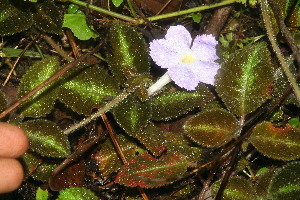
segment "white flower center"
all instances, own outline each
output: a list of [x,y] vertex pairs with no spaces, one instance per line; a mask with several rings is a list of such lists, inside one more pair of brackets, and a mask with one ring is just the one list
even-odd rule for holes
[[192,52],[190,51],[188,52],[183,56],[182,61],[184,63],[190,63],[195,61],[196,59]]

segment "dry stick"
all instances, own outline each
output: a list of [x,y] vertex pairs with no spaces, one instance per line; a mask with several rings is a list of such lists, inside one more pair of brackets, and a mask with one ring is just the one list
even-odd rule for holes
[[64,51],[53,41],[51,37],[50,37],[45,34],[42,35],[43,37],[47,42],[48,43],[66,60],[69,61],[73,61],[74,59],[72,58]]
[[11,75],[13,72],[16,66],[21,58],[27,50],[37,38],[37,37],[35,38],[26,45],[26,46],[20,54],[12,67],[6,79],[3,84],[3,86],[5,86],[9,80],[11,76]]
[[[116,148],[117,152],[121,159],[123,163],[123,164],[127,164],[128,162],[115,136],[115,134],[105,114],[102,114],[101,117],[107,129],[111,139],[113,143],[115,148]],[[142,188],[140,187],[138,187],[139,190],[144,200],[149,200],[149,199]]]
[[262,14],[266,29],[268,36],[274,51],[278,59],[281,64],[282,68],[286,75],[293,88],[293,89],[298,101],[300,102],[300,93],[295,79],[289,69],[289,67],[283,56],[281,51],[278,45],[277,44],[276,39],[274,35],[274,33],[271,22],[271,19],[269,15],[268,3],[267,0],[261,0],[261,6]]
[[154,15],[159,15],[171,2],[173,0],[169,0],[169,1],[164,4],[164,6]]
[[274,15],[277,21],[277,25],[278,24],[281,31],[281,32],[285,38],[292,51],[295,58],[299,66],[300,66],[300,54],[298,46],[295,43],[293,38],[291,34],[287,28],[280,14],[280,12],[277,5],[272,1],[274,0],[269,0],[269,3],[274,13]]
[[57,72],[45,81],[39,85],[16,102],[5,110],[0,114],[0,119],[6,116],[9,112],[13,110],[41,89],[56,79],[67,71],[75,65],[81,62],[98,49],[102,43],[101,43],[91,52],[85,54],[79,58],[65,65],[61,70]]
[[76,59],[80,57],[79,51],[77,46],[75,40],[73,33],[69,30],[67,28],[66,33],[67,37],[72,48],[73,53]]

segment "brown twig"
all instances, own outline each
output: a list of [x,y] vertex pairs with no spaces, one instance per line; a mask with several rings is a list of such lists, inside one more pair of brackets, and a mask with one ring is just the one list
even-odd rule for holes
[[46,42],[52,46],[57,52],[59,54],[66,60],[71,62],[71,61],[75,60],[72,58],[64,51],[52,40],[52,38],[45,34],[42,35]]
[[[127,164],[128,162],[118,142],[115,136],[115,134],[105,114],[102,114],[101,117],[108,131],[110,137],[117,151],[117,153],[121,159],[123,163],[123,164]],[[144,200],[149,200],[149,199],[143,189],[144,188],[138,187],[139,191],[141,194]]]
[[88,53],[85,54],[79,58],[65,65],[61,70],[57,72],[45,81],[39,85],[31,91],[25,95],[12,105],[5,110],[0,114],[0,119],[6,116],[9,112],[13,110],[29,98],[41,89],[58,78],[60,76],[77,64],[85,59],[96,51],[103,43],[101,43],[92,51]]
[[21,58],[25,53],[27,50],[33,43],[37,38],[37,37],[35,38],[29,42],[20,54],[12,67],[8,75],[7,76],[6,80],[4,81],[3,86],[5,86],[9,80],[11,76],[11,75],[13,72],[16,66]]

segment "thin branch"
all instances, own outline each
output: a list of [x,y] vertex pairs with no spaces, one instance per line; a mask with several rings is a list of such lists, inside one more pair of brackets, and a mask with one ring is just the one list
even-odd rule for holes
[[289,66],[285,60],[279,47],[276,41],[276,39],[274,35],[274,33],[271,22],[271,19],[269,15],[270,11],[269,12],[268,4],[267,0],[261,0],[261,7],[263,19],[264,21],[268,36],[274,51],[278,59],[281,64],[283,70],[288,78],[288,79],[292,86],[295,94],[299,102],[300,102],[300,93],[295,79],[289,69]]

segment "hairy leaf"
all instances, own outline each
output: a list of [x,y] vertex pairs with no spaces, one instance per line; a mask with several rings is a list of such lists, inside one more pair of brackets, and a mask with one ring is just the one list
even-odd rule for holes
[[192,162],[198,161],[200,157],[203,150],[197,147],[192,147],[189,145],[189,141],[182,134],[168,133],[164,133],[164,134],[166,138],[167,150],[170,151],[178,153],[183,155]]
[[[26,30],[31,27],[33,23],[33,20],[32,13],[27,9],[28,3],[16,0],[14,1],[4,0],[0,0],[0,34],[1,36],[10,35]],[[11,2],[15,2],[12,5]]]
[[37,28],[41,30],[49,33],[58,34],[62,33],[62,22],[63,24],[62,16],[55,4],[51,1],[49,0],[45,0],[35,4],[36,5],[33,14],[34,24]]
[[141,36],[136,30],[129,26],[121,23],[114,23],[110,30],[110,42],[112,49],[112,55],[109,54],[107,57],[107,60],[116,79],[120,84],[124,84],[126,79],[132,75],[142,73],[149,73],[150,69],[148,50],[147,46],[144,40]]
[[267,199],[268,191],[268,190],[270,183],[275,171],[273,170],[268,170],[268,171],[259,176],[257,181],[256,181],[254,189],[255,189],[255,194],[261,198],[262,199]]
[[69,189],[62,190],[59,192],[59,196],[57,200],[91,200],[96,200],[98,199],[94,193],[87,189],[83,188],[67,188]]
[[178,117],[178,116],[183,114],[196,107],[199,107],[213,100],[214,97],[207,87],[202,84],[197,88],[197,91],[193,92],[187,92],[183,91],[171,92],[163,93],[150,99],[148,102],[152,109],[152,120],[166,120]]
[[[101,176],[104,177],[108,177],[112,172],[116,172],[121,168],[123,164],[110,139],[109,139],[105,141],[105,142],[95,156],[95,158],[101,171]],[[137,145],[124,136],[120,135],[116,135],[116,138],[120,146],[123,153],[124,153],[125,157],[127,160],[131,160],[135,155],[137,147]]]
[[[1,48],[0,46],[0,57],[17,57],[22,53],[23,49],[7,48]],[[41,56],[38,52],[32,51],[27,50],[24,54],[23,56],[26,56],[34,58],[40,58]]]
[[264,122],[259,124],[254,128],[253,132],[250,137],[251,141],[255,148],[266,156],[270,157],[274,159],[288,160],[292,160],[300,157],[300,128],[295,128],[287,124],[285,128],[275,128],[271,122]]
[[140,102],[138,98],[132,95],[126,99],[118,104],[113,110],[113,113],[116,120],[121,127],[130,135],[134,137],[138,134],[141,133],[144,128],[148,123],[151,117],[150,106],[147,104]]
[[96,107],[100,107],[104,106],[108,102],[105,98],[112,98],[116,97],[119,93],[119,88],[112,77],[107,74],[104,70],[96,66],[88,67],[81,65],[82,66],[77,66],[78,68],[64,75],[63,79],[67,81],[61,85],[60,90],[59,99],[69,107],[73,110],[81,114],[89,115],[92,108]]
[[184,126],[185,134],[194,141],[199,144],[204,146],[213,147],[216,145],[220,145],[225,144],[232,139],[234,135],[232,134],[238,127],[237,119],[232,114],[227,111],[223,109],[216,109],[212,110],[207,110],[200,113],[192,117],[186,122]]
[[63,131],[52,122],[46,120],[38,119],[39,120],[32,121],[28,121],[21,124],[20,125],[23,130],[24,130],[28,137],[30,142],[30,149],[44,156],[53,157],[67,157],[70,153],[70,145],[67,136],[63,134]]
[[294,200],[299,198],[300,190],[300,162],[292,162],[279,169],[276,171],[274,176],[271,181],[271,183],[269,189],[269,193],[268,197],[273,200]]
[[216,89],[219,95],[230,110],[241,116],[243,116],[255,110],[270,97],[269,89],[273,80],[273,69],[270,58],[270,53],[267,48],[266,44],[262,42],[247,46],[240,50],[238,50],[234,53],[230,55],[230,59],[223,64],[216,77]]
[[25,176],[24,174],[25,179],[29,177],[36,169],[39,165],[41,165],[43,161],[42,161],[41,157],[33,153],[25,153],[20,159],[23,164],[24,170]]
[[[230,177],[227,184],[223,194],[223,198],[221,199],[230,200],[251,200],[255,199],[254,192],[254,190],[250,183],[246,179],[239,177]],[[219,182],[214,183],[212,187],[214,194],[216,194],[220,186],[221,182],[222,181],[217,181]]]
[[83,40],[88,40],[91,38],[97,38],[98,36],[87,24],[85,15],[80,13],[75,13],[77,14],[65,14],[64,16],[64,20],[63,27],[66,27],[71,29],[71,30],[78,39]]
[[[47,57],[42,60],[37,62],[30,68],[22,78],[19,86],[18,97],[19,98],[23,97],[26,94],[53,75],[56,72],[60,69],[60,66],[57,57]],[[20,108],[23,116],[28,117],[37,117],[44,116],[49,113],[50,113],[52,109],[56,99],[58,95],[58,88],[54,81],[36,93],[31,97],[21,104]]]
[[57,163],[46,160],[42,164],[38,166],[34,172],[32,173],[32,177],[37,180],[45,182],[48,182],[49,178],[52,176],[53,172],[53,171],[58,165]]
[[121,169],[116,178],[115,182],[131,187],[136,187],[138,186],[144,188],[148,188],[159,187],[173,182],[179,178],[185,173],[189,163],[185,158],[185,156],[178,154],[174,152],[168,152],[168,154],[163,156],[158,159],[153,158],[150,154],[141,154],[137,156],[137,157],[133,159]]

